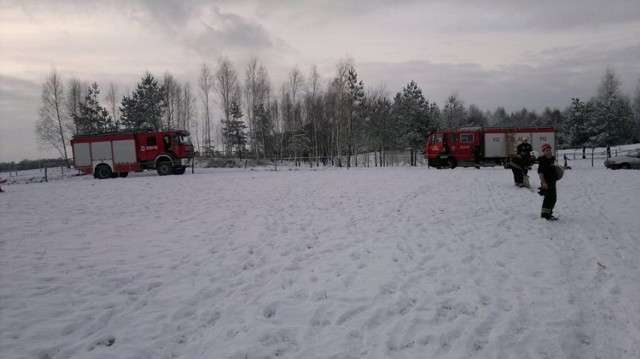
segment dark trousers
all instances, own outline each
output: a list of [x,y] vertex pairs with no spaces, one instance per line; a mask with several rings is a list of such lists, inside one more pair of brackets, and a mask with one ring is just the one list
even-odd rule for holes
[[523,169],[512,166],[512,170],[514,177],[514,181],[516,185],[523,185],[524,183],[524,176],[527,175],[528,170],[523,170]]
[[544,197],[541,213],[543,215],[548,214],[548,215],[552,214],[557,199],[556,186],[556,182],[547,182],[548,188]]

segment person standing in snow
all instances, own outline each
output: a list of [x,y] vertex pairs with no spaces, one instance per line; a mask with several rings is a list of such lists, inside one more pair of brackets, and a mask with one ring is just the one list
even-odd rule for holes
[[542,146],[543,157],[542,155],[538,160],[538,172],[541,184],[540,190],[539,194],[544,195],[541,212],[541,217],[550,220],[557,220],[557,218],[553,216],[553,210],[557,199],[556,186],[556,174],[554,166],[555,159],[552,155],[552,146],[545,142]]
[[473,146],[473,150],[472,150],[474,158],[475,166],[476,170],[480,168],[480,163],[482,158],[482,154],[480,146],[476,144],[476,145]]
[[524,138],[522,143],[520,143],[517,147],[517,154],[520,155],[523,161],[523,165],[528,168],[530,168],[531,164],[531,157],[532,147],[528,142],[528,138]]
[[512,158],[509,163],[513,173],[515,185],[521,188],[526,186],[524,179],[527,173],[526,167],[524,166],[522,157],[518,154]]
[[509,164],[513,171],[515,185],[518,187],[529,187],[528,174],[528,169],[530,168],[531,154],[532,148],[528,141],[526,137],[522,143],[517,146],[516,155],[511,160]]

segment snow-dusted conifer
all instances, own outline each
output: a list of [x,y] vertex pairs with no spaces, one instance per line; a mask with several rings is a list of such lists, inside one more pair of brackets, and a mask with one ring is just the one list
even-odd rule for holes
[[424,98],[421,88],[412,80],[402,91],[396,94],[392,109],[392,115],[396,123],[396,131],[398,143],[401,147],[411,150],[412,165],[416,165],[414,153],[418,153],[421,148],[425,145],[426,139],[437,114],[438,110],[436,104],[431,104]]
[[158,85],[157,81],[151,74],[147,73],[143,78],[141,83],[137,84],[137,89],[132,93],[130,97],[125,96],[122,101],[121,112],[122,114],[121,119],[124,127],[130,129],[139,129],[148,127],[158,131],[162,129],[162,120],[166,105],[164,99],[164,87]]
[[76,128],[80,134],[85,133],[101,133],[111,131],[116,129],[115,124],[108,112],[105,108],[101,106],[98,100],[98,96],[100,92],[98,85],[95,81],[88,89],[88,92],[84,100],[80,102],[79,111],[78,113],[73,115],[73,120]]

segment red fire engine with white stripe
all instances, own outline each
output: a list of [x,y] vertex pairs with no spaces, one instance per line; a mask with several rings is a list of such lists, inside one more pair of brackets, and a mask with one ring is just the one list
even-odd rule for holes
[[554,153],[556,152],[556,130],[552,127],[473,127],[447,131],[435,131],[428,136],[426,145],[423,151],[430,167],[440,167],[474,166],[478,158],[483,166],[503,165],[507,166],[512,157],[516,155],[517,146],[527,139],[535,152],[538,152],[542,144],[549,143]]
[[120,177],[126,177],[129,172],[141,172],[145,170],[157,170],[159,175],[184,174],[187,167],[191,165],[194,155],[194,148],[190,139],[189,132],[181,130],[174,130],[155,132],[148,130],[75,135],[71,141],[75,168],[87,174],[93,174],[95,178],[102,179]]

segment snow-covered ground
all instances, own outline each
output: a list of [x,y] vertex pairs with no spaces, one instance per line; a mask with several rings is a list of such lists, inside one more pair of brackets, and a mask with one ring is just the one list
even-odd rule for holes
[[570,160],[572,168],[558,184],[557,223],[538,218],[542,200],[536,193],[514,187],[511,172],[501,168],[438,170],[424,167],[284,169],[276,172],[262,169],[197,169],[195,174],[161,177],[151,173],[130,175],[127,179],[96,180],[89,176],[32,184],[15,181],[0,196],[0,357],[7,358],[468,358],[640,358],[640,171],[607,171],[599,158],[592,168],[590,160]]

